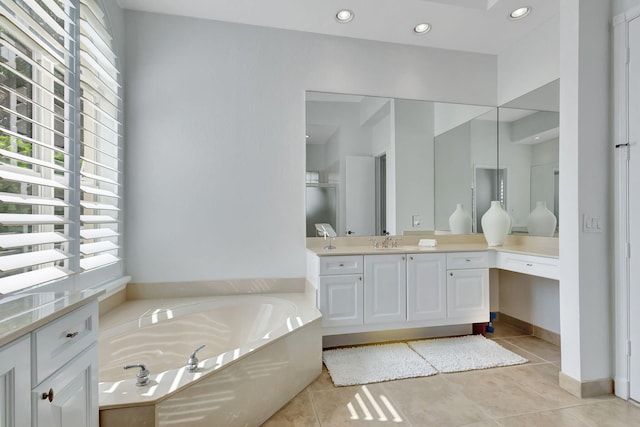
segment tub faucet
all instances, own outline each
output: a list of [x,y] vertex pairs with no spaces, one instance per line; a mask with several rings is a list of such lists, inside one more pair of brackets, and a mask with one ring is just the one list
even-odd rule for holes
[[195,372],[197,369],[199,361],[196,356],[196,353],[201,350],[206,346],[203,344],[194,351],[191,355],[188,360],[187,365],[189,372]]
[[137,381],[136,382],[136,386],[140,387],[145,386],[149,383],[149,378],[150,372],[146,368],[145,364],[131,364],[126,366],[125,364],[124,369],[136,368],[140,368],[140,370],[136,376]]

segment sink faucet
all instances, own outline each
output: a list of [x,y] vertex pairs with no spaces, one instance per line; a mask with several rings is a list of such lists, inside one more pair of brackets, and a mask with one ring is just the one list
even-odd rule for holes
[[124,369],[136,368],[140,368],[140,370],[136,376],[136,386],[140,387],[145,386],[149,383],[149,377],[150,373],[144,364],[131,364],[126,366],[125,364]]
[[383,248],[387,248],[389,247],[389,243],[393,240],[392,239],[389,235],[386,235],[384,241],[382,242],[382,246]]
[[201,350],[206,346],[203,344],[194,351],[191,355],[188,360],[187,365],[189,372],[195,372],[197,369],[199,361],[196,356],[196,353]]

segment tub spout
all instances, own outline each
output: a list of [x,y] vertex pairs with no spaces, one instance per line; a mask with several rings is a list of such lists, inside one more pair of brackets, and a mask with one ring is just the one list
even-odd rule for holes
[[195,372],[197,369],[199,361],[196,356],[196,353],[201,350],[206,346],[203,344],[194,351],[191,355],[188,360],[187,365],[189,372]]
[[140,368],[140,370],[136,376],[137,381],[136,382],[136,386],[140,387],[145,386],[149,383],[149,378],[150,372],[146,368],[145,364],[131,364],[126,366],[125,364],[124,369],[136,368]]

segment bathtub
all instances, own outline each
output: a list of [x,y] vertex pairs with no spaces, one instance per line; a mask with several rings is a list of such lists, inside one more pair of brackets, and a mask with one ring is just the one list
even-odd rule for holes
[[[321,374],[321,314],[303,293],[243,295],[182,298],[142,299],[127,301],[100,317],[99,350],[99,398],[101,427],[154,426],[247,426],[260,425]],[[137,369],[123,370],[124,364],[144,363],[150,372],[150,384],[143,387],[135,386]],[[191,353],[202,345],[206,346],[197,353],[199,364],[196,372],[189,372],[186,363]]]

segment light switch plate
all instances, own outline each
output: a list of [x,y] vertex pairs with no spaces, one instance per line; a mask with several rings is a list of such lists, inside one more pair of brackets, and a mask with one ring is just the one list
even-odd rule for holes
[[583,225],[582,230],[586,233],[602,233],[602,222],[600,217],[595,217],[587,215],[583,215]]
[[412,227],[415,227],[413,228],[420,226],[420,215],[412,215]]

